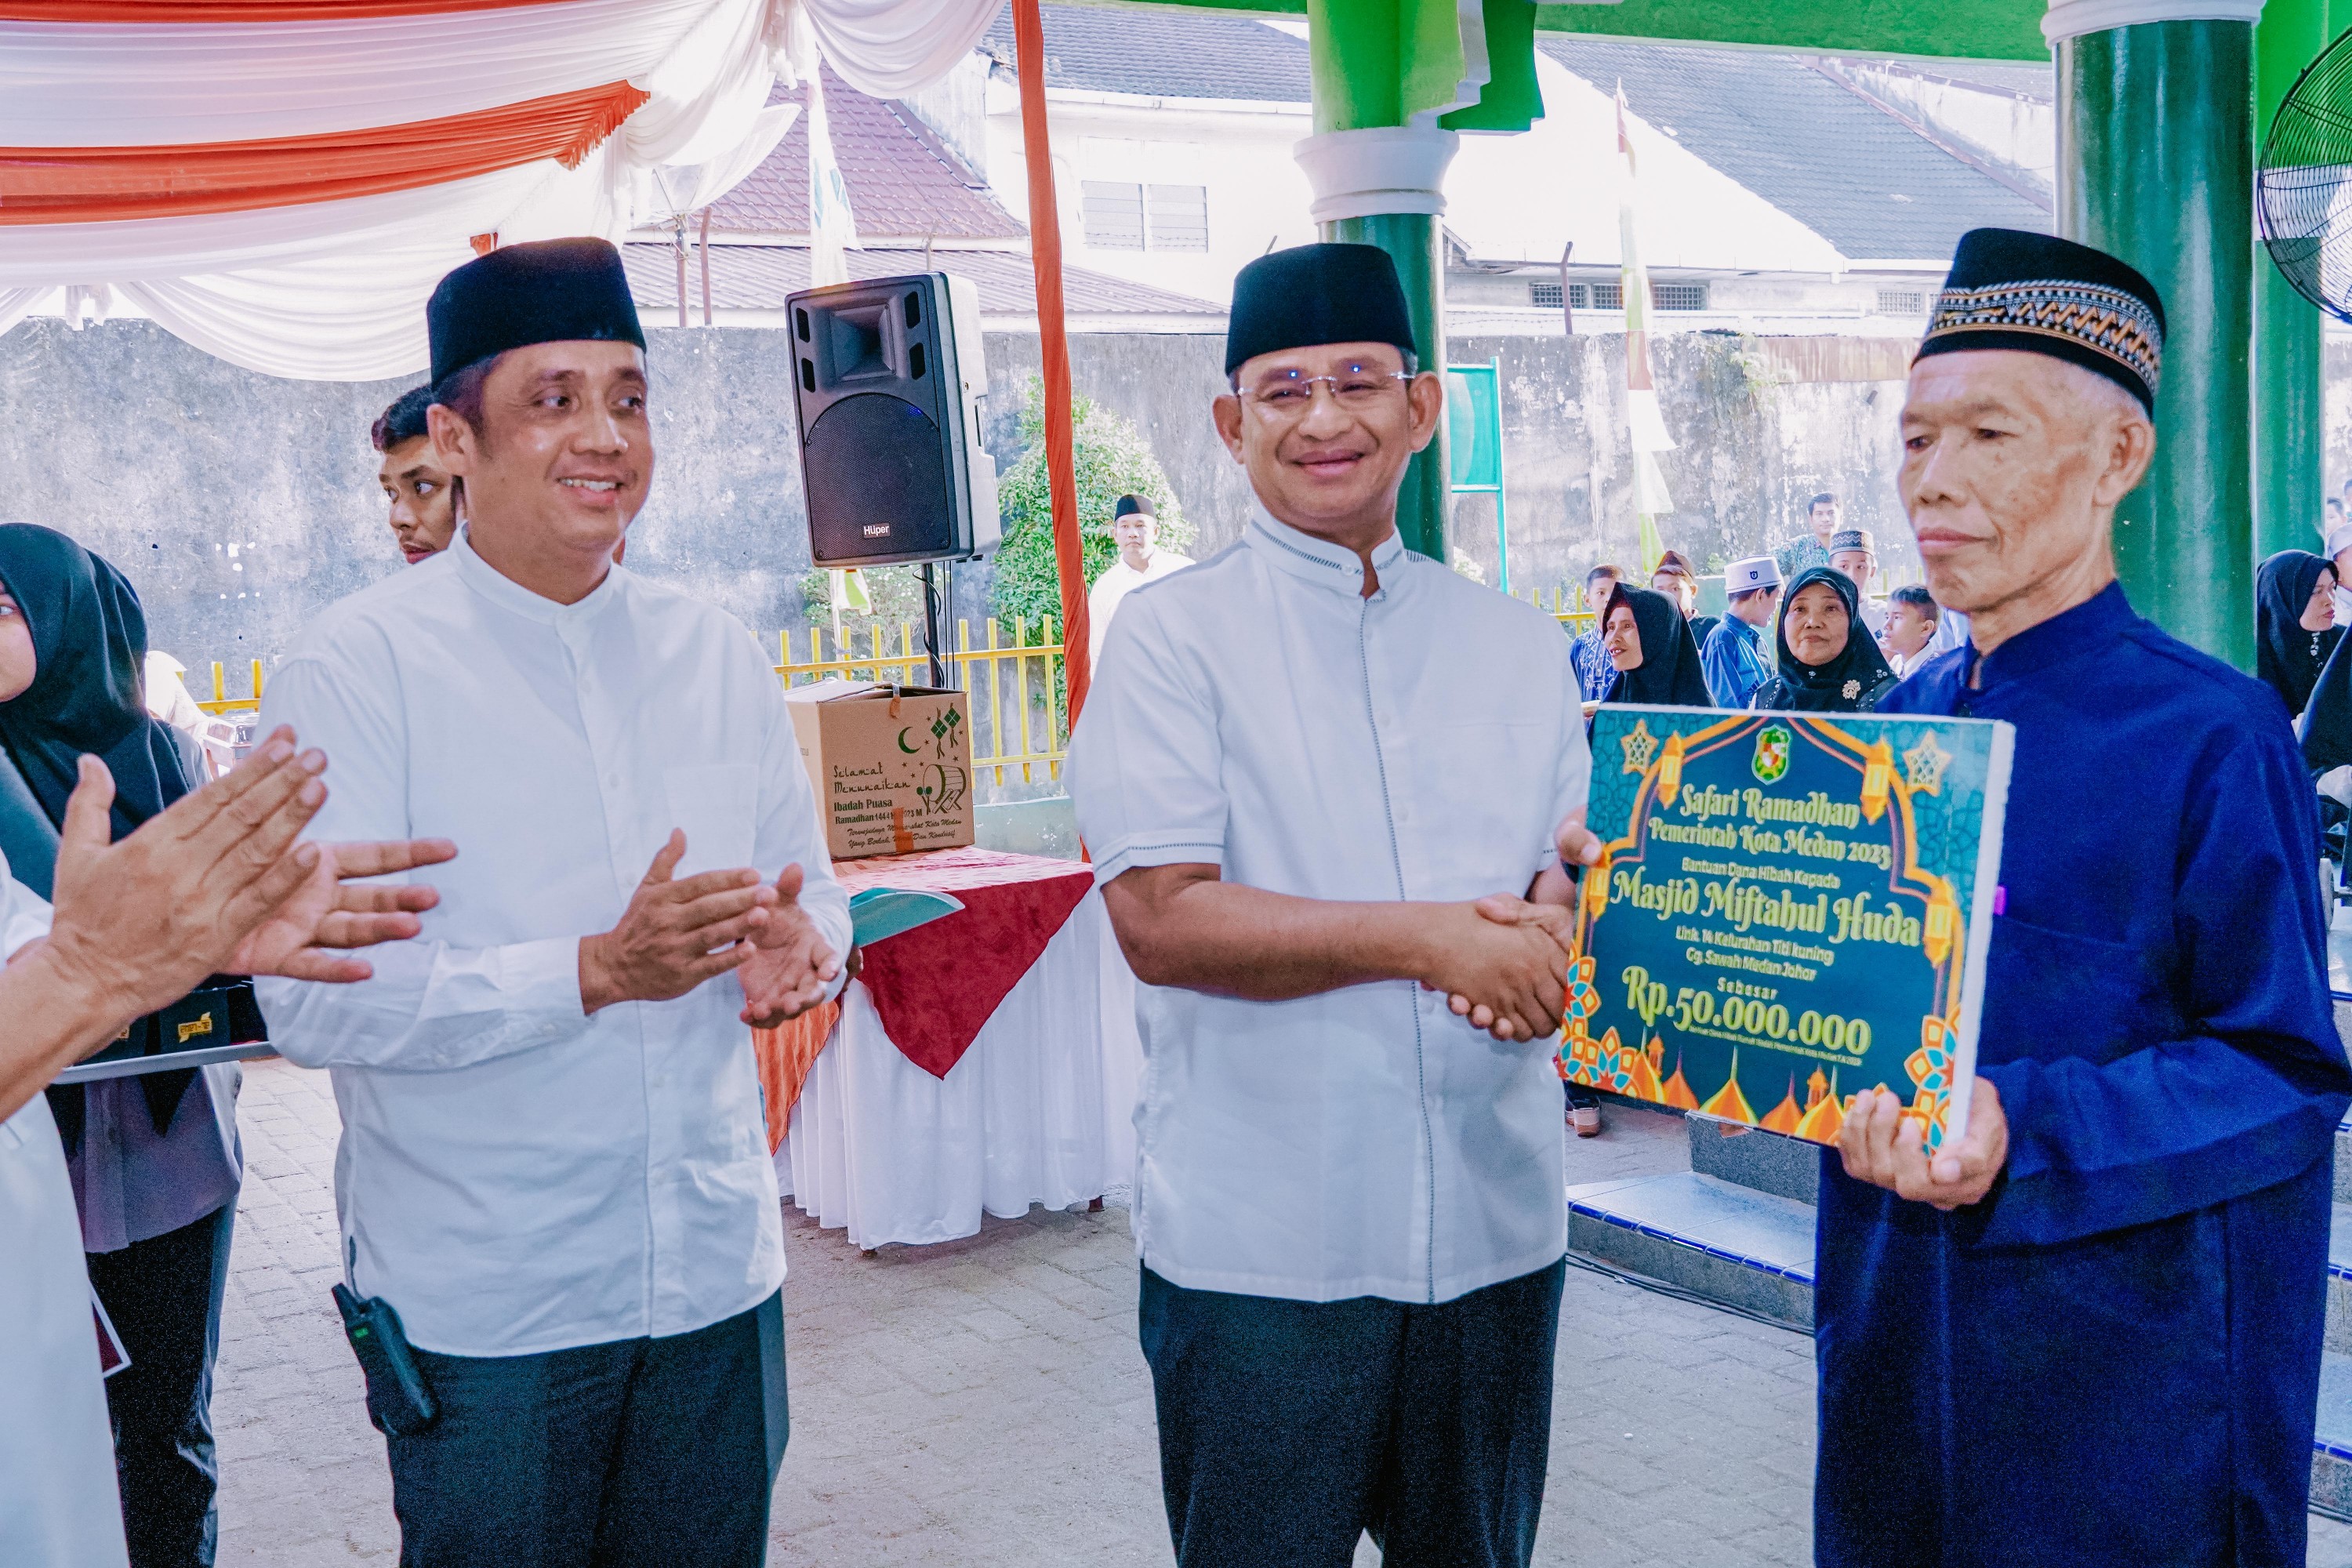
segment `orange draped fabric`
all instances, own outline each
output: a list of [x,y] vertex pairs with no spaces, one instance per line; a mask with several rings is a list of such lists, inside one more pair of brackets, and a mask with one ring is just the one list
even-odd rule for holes
[[765,1101],[769,1152],[773,1155],[787,1133],[791,1111],[799,1097],[810,1069],[841,1016],[840,1003],[829,1001],[776,1028],[752,1030],[758,1068]]
[[1031,220],[1034,281],[1040,336],[1049,507],[1062,612],[1066,719],[1074,730],[1083,709],[1091,679],[1088,612],[1075,469],[1071,367],[1067,345],[1061,238],[1049,134],[1045,45],[1039,0],[1011,0]]
[[249,210],[327,201],[436,185],[552,157],[574,167],[650,96],[625,80],[443,119],[310,136],[219,143],[130,147],[0,148],[0,226],[90,222]]
[[555,2],[551,0],[0,0],[0,21],[128,25],[258,23],[362,19],[510,8]]

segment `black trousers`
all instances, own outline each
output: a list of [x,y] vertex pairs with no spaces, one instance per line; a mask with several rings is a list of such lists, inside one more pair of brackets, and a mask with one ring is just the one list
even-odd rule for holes
[[1165,1502],[1180,1568],[1348,1568],[1361,1533],[1371,1532],[1386,1568],[1522,1568],[1531,1561],[1548,1463],[1554,1352],[1565,1263],[1555,1265],[1434,1307],[1368,1298],[1318,1304],[1183,1289],[1144,1268],[1139,1312],[1141,1345],[1154,1379]]
[[526,1356],[478,1358],[416,1351],[416,1361],[441,1409],[436,1425],[417,1436],[386,1437],[402,1540],[401,1568],[754,1568],[765,1563],[769,1499],[789,1431],[780,1292],[743,1313],[688,1334],[620,1341]]
[[181,1228],[110,1253],[85,1255],[91,1281],[131,1359],[106,1384],[130,1561],[133,1568],[210,1568],[215,1560],[217,1468],[209,1405],[236,1209],[234,1197],[218,1210]]

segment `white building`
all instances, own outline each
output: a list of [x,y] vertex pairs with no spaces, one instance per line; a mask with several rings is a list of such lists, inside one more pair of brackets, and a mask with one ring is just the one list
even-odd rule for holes
[[[1579,331],[1620,331],[1620,178],[1614,94],[1622,83],[1638,164],[1638,242],[1653,279],[1655,329],[1916,336],[1959,234],[1981,224],[2046,230],[2054,115],[2048,68],[1955,66],[1944,68],[1539,35],[1536,64],[1546,115],[1523,135],[1466,135],[1447,178],[1447,315],[1455,332],[1559,331],[1566,304]],[[1307,51],[1297,23],[1107,10],[1046,6],[1047,83],[1065,247],[1073,264],[1186,295],[1222,301],[1239,266],[1269,248],[1313,239],[1308,188],[1291,149],[1312,132]],[[982,44],[991,67],[983,93],[963,89],[941,118],[1009,208],[1024,212],[1027,197],[1010,26],[1003,19]],[[970,125],[975,97],[984,129]]]
[[[1652,330],[1916,339],[1959,234],[1979,225],[2048,228],[2054,116],[2050,68],[1822,58],[1579,37],[1539,36],[1536,64],[1546,115],[1523,135],[1466,135],[1447,178],[1446,304],[1454,333],[1621,332],[1621,191],[1615,95],[1622,86],[1640,173],[1635,191],[1638,241],[1653,283]],[[1268,249],[1311,241],[1310,192],[1292,150],[1313,131],[1304,24],[1223,15],[1045,6],[1047,92],[1073,331],[1218,331],[1235,271]],[[917,98],[889,104],[829,86],[832,130],[859,227],[858,277],[949,265],[976,277],[992,327],[1034,322],[1025,225],[1029,199],[1010,19],[1003,16],[962,68]],[[808,274],[805,127],[795,125],[764,166],[712,209],[714,321],[765,325]],[[629,253],[642,303],[676,310],[675,255],[666,234],[647,227]],[[698,303],[698,258],[689,258],[688,315]]]

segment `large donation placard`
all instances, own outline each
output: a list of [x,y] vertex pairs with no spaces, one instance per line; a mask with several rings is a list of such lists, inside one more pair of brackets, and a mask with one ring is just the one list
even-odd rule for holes
[[2013,731],[2006,723],[1964,719],[1712,710],[1611,705],[1596,714],[1589,822],[1606,846],[1601,867],[1585,872],[1560,1069],[1577,1082],[1815,1141],[1833,1142],[1854,1094],[1882,1085],[1906,1096],[1934,1147],[1963,1132],[1994,906]]

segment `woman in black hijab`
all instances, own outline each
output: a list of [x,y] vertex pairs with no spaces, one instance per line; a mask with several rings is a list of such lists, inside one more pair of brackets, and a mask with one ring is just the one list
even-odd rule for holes
[[2309,552],[2289,549],[2271,555],[2260,567],[2257,586],[2258,638],[2257,675],[2281,695],[2291,715],[2301,714],[2308,704],[2321,671],[2344,633],[2334,626],[2333,594],[2337,583],[2335,568],[2326,558]]
[[[1622,583],[1615,584],[1598,617],[1602,645],[1617,672],[1605,702],[1706,708],[1714,705],[1705,683],[1698,649],[1678,603],[1667,595]],[[1579,1137],[1598,1136],[1602,1130],[1598,1093],[1571,1081],[1566,1084],[1570,1124]]]
[[142,684],[146,639],[143,614],[135,593],[118,571],[61,533],[34,524],[0,524],[0,581],[31,626],[37,667],[31,686],[0,704],[0,741],[53,824],[61,825],[83,752],[99,755],[116,781],[113,835],[121,837],[189,791],[174,742],[144,709]]
[[1601,615],[1602,643],[1619,674],[1605,700],[1614,703],[1707,708],[1714,704],[1706,686],[1697,647],[1677,604],[1665,595],[1621,583],[1614,587]]
[[[131,1360],[107,1382],[130,1559],[141,1568],[211,1561],[216,1479],[208,1397],[239,1171],[234,1131],[235,1068],[166,1071],[47,1090],[73,1167],[90,1279]],[[34,664],[29,681],[0,700],[0,749],[52,827],[61,826],[83,752],[100,755],[114,777],[113,833],[119,838],[189,791],[175,742],[144,710],[141,684],[147,634],[137,595],[117,570],[59,532],[31,524],[0,524],[0,591],[29,631]]]
[[1777,628],[1778,674],[1757,691],[1751,706],[1756,710],[1868,712],[1898,681],[1874,640],[1860,619],[1856,587],[1844,574],[1822,565],[1801,572],[1785,595]]

